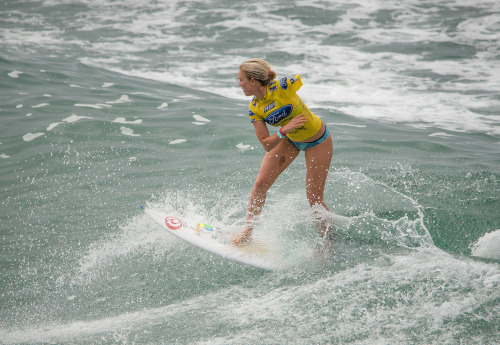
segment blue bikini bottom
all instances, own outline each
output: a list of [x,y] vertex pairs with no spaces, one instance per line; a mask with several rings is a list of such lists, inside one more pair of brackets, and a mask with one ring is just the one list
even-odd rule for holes
[[304,151],[309,148],[313,147],[320,144],[325,140],[326,140],[330,133],[327,127],[325,127],[325,131],[323,135],[319,138],[316,140],[312,142],[297,142],[290,140],[298,149]]

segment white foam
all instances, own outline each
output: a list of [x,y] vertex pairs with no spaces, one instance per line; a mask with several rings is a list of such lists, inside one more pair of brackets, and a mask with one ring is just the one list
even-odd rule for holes
[[48,103],[43,103],[36,105],[32,106],[32,108],[38,108],[45,107],[51,105]]
[[139,134],[134,134],[134,131],[131,129],[127,127],[122,126],[121,128],[120,126],[121,133],[128,136],[132,136],[136,137],[141,135]]
[[460,36],[461,37],[466,39],[482,41],[498,42],[500,39],[500,14],[496,13],[489,14],[491,15],[472,18],[467,19],[461,22],[457,26],[457,30]]
[[193,124],[198,125],[200,126],[208,124],[205,122],[192,122]]
[[184,139],[175,139],[177,140],[173,140],[169,142],[170,145],[174,145],[186,142],[188,140]]
[[10,156],[4,153],[3,152],[0,156],[0,158],[7,159],[5,158],[10,158]]
[[436,132],[428,135],[430,137],[452,137],[455,136],[447,133],[441,132],[440,132]]
[[124,226],[121,233],[107,240],[95,244],[91,246],[85,256],[80,260],[79,273],[75,280],[78,281],[88,279],[92,279],[94,275],[98,275],[100,268],[110,265],[114,260],[119,259],[143,248],[149,249],[153,248],[158,250],[158,254],[163,254],[176,241],[167,236],[169,240],[165,240],[166,233],[146,216],[141,214],[141,216],[136,217]]
[[8,75],[9,77],[14,78],[19,78],[19,75],[23,74],[23,72],[17,71],[11,71],[13,72],[9,72]]
[[[203,297],[196,297],[191,300],[187,300],[161,307],[136,311],[90,321],[76,321],[65,323],[54,323],[48,324],[41,328],[28,328],[21,331],[17,330],[7,333],[0,329],[0,335],[2,339],[9,343],[15,343],[24,342],[31,343],[40,342],[45,343],[58,342],[69,343],[96,335],[109,333],[110,331],[114,333],[113,338],[116,342],[116,338],[121,331],[127,329],[140,329],[145,326],[158,323],[159,320],[163,320],[198,309],[200,305],[203,305]],[[66,298],[70,301],[77,297],[73,295]],[[106,340],[103,336],[100,340]]]
[[23,140],[28,142],[33,140],[41,136],[45,135],[46,134],[42,132],[39,132],[35,133],[28,133],[23,136]]
[[81,116],[74,114],[72,114],[72,115],[62,120],[63,121],[69,123],[73,123],[79,121],[83,119],[92,119],[92,117],[85,116]]
[[[67,123],[73,123],[79,121],[83,119],[92,119],[92,117],[83,116],[75,115],[77,114],[72,114],[72,115],[62,120],[63,121]],[[63,123],[61,122],[50,123],[49,125],[46,129],[47,131],[51,131],[52,130],[59,125]]]
[[16,109],[19,109],[23,107],[23,104],[18,104],[16,107]]
[[[68,290],[61,290],[62,300],[82,298],[82,304],[97,303],[111,297],[104,294],[93,297],[82,294],[92,288],[88,281],[97,281],[96,288],[100,290],[100,283],[120,275],[124,280],[137,276],[138,268],[117,272],[115,264],[155,254],[160,258],[158,264],[166,270],[182,270],[183,276],[173,273],[174,280],[169,280],[168,290],[175,289],[190,292],[185,298],[174,299],[155,307],[139,306],[109,315],[104,305],[91,320],[77,316],[60,320],[50,320],[0,329],[0,339],[7,343],[71,343],[83,339],[93,342],[111,342],[119,336],[123,343],[174,342],[179,335],[155,332],[167,320],[172,320],[171,327],[181,327],[195,315],[201,316],[195,320],[201,328],[213,326],[236,330],[232,332],[215,332],[208,340],[202,332],[191,338],[182,333],[187,342],[204,344],[261,343],[264,338],[270,343],[297,343],[297,339],[322,344],[335,339],[349,344],[360,339],[363,344],[389,344],[411,342],[415,334],[432,334],[432,340],[439,340],[443,343],[453,343],[457,334],[464,334],[464,315],[475,321],[485,322],[488,327],[497,321],[496,309],[487,308],[495,301],[500,283],[500,271],[498,265],[448,254],[434,247],[409,250],[386,251],[377,256],[377,246],[369,241],[357,244],[354,256],[358,257],[360,247],[369,248],[371,254],[360,261],[340,265],[317,262],[290,270],[257,276],[251,284],[232,284],[224,280],[221,288],[202,291],[198,288],[189,290],[190,281],[182,278],[188,275],[208,279],[213,276],[205,268],[214,266],[212,272],[222,271],[237,274],[242,273],[241,268],[221,262],[223,266],[192,257],[205,254],[187,251],[188,259],[179,254],[180,241],[141,215],[133,218],[122,231],[93,243],[81,259],[74,275],[68,275],[74,285]],[[208,209],[192,204],[197,191],[168,194],[165,202],[155,205],[167,212],[178,211],[179,216],[188,215],[195,219],[210,219],[213,209]],[[290,195],[276,203],[277,211],[284,203],[297,202],[297,196]],[[274,224],[283,226],[283,217],[266,217]],[[231,214],[231,205],[221,202],[224,210]],[[227,212],[216,212],[214,218],[227,217]],[[235,202],[234,207],[241,208],[241,202]],[[293,212],[287,212],[284,217],[292,217]],[[131,286],[142,291],[141,285]],[[82,289],[73,289],[78,284]]]
[[[174,1],[162,5],[146,4],[145,9],[138,12],[137,6],[128,1],[120,10],[137,19],[132,22],[111,15],[117,9],[114,4],[92,7],[89,13],[90,20],[76,18],[74,24],[89,32],[110,25],[117,30],[123,30],[125,39],[103,40],[91,45],[80,42],[84,50],[80,61],[89,65],[102,67],[125,74],[148,78],[215,93],[227,97],[248,100],[237,86],[236,77],[238,64],[249,56],[260,56],[264,50],[270,53],[295,52],[297,46],[307,46],[308,50],[297,59],[275,58],[271,62],[280,76],[298,74],[302,76],[304,84],[299,94],[309,106],[337,109],[352,116],[390,122],[427,125],[453,131],[476,131],[493,134],[500,134],[497,115],[488,116],[474,112],[478,104],[488,112],[494,112],[499,104],[495,96],[500,92],[498,53],[499,23],[498,4],[487,0],[479,0],[464,9],[464,13],[475,8],[489,9],[463,18],[458,22],[456,30],[444,30],[440,22],[443,11],[455,11],[457,4],[465,4],[465,0],[441,1],[439,6],[415,7],[413,1],[373,1],[354,0],[347,5],[343,3],[310,0],[296,2],[314,8],[338,12],[332,23],[314,24],[300,18],[279,14],[284,5],[276,1],[270,1],[266,8],[249,7],[242,10],[214,3],[210,11],[221,15],[221,19],[203,27],[218,33],[214,35],[187,35],[181,27],[196,27],[197,14],[186,15],[190,10],[190,5]],[[192,42],[207,44],[217,41],[222,33],[246,28],[265,34],[267,39],[257,41],[243,51],[232,49],[229,42],[227,54],[217,49],[205,49],[201,62],[198,54],[187,48]],[[7,44],[17,45],[21,42],[35,46],[60,47],[65,28],[51,27],[35,31],[27,31],[13,27],[9,32]],[[447,42],[457,45],[456,49],[471,47],[472,58],[432,59],[433,46]],[[169,46],[178,48],[167,51],[166,67],[159,71],[155,62],[149,64],[150,52]],[[334,44],[333,35],[366,40],[367,44]],[[377,16],[386,11],[391,23],[378,22]],[[44,19],[42,14],[23,19],[40,24]],[[108,103],[130,102],[128,96]],[[8,74],[16,78],[22,72],[14,71]],[[429,51],[421,51],[427,41],[430,46]],[[114,83],[104,82],[101,87],[111,87]],[[164,103],[157,108],[163,109],[168,105]],[[210,64],[217,59],[217,65]]]
[[472,251],[472,255],[480,257],[495,259],[500,260],[500,229],[487,233],[477,240],[471,247]]
[[248,144],[246,144],[240,143],[236,145],[237,148],[242,151],[251,150],[252,150],[255,148]]
[[105,103],[112,104],[117,104],[129,102],[133,102],[131,101],[128,95],[120,95],[122,96],[118,99],[114,101],[108,101]]
[[[315,267],[306,268],[302,271],[287,271],[255,278],[257,282],[250,284],[229,284],[219,289],[212,289],[155,307],[146,307],[109,316],[105,313],[91,320],[70,320],[41,322],[35,325],[0,329],[0,337],[7,343],[70,343],[84,339],[116,342],[117,336],[123,336],[122,343],[144,342],[137,335],[150,333],[165,324],[165,320],[173,320],[171,325],[182,327],[197,314],[200,327],[216,326],[230,328],[235,332],[215,332],[208,341],[203,333],[189,339],[188,343],[211,344],[234,344],[262,343],[262,339],[274,344],[307,342],[320,344],[329,343],[333,339],[350,343],[355,339],[370,339],[360,344],[392,344],[410,342],[415,332],[422,334],[433,334],[433,338],[445,343],[454,343],[457,334],[464,331],[462,320],[466,314],[491,326],[496,322],[495,308],[484,308],[494,302],[500,273],[496,266],[455,258],[442,252],[429,250],[402,255],[387,255],[339,270],[328,268],[326,273],[321,275]],[[112,260],[121,258],[144,245],[154,248],[158,243],[170,242],[172,247],[177,243],[160,230],[145,231],[144,224],[128,236],[120,236],[117,240],[98,244],[91,249],[83,262],[85,271],[95,273],[102,264],[109,267]],[[175,343],[176,335],[153,333],[149,339],[154,342]],[[188,274],[191,267],[186,265],[182,267]],[[172,287],[184,287],[180,281]],[[233,272],[233,268],[222,268]],[[76,295],[68,293],[68,298]]]
[[168,103],[165,102],[163,103],[159,106],[156,108],[160,110],[163,109],[164,109],[168,107]]
[[[283,60],[271,61],[280,75],[300,73],[305,83],[300,92],[307,104],[325,107],[333,107],[354,116],[392,122],[423,123],[451,130],[496,133],[500,131],[482,117],[470,111],[468,106],[478,102],[479,96],[472,94],[467,95],[462,91],[475,89],[499,90],[498,76],[491,72],[499,68],[496,59],[488,58],[464,59],[453,61],[427,61],[417,54],[390,52],[364,52],[357,47],[341,46],[332,46],[321,44],[321,40],[333,34],[356,34],[374,44],[388,44],[430,42],[449,42],[465,43],[431,26],[414,26],[412,11],[407,4],[394,2],[366,4],[355,0],[356,7],[344,8],[345,12],[333,25],[318,25],[313,28],[299,21],[282,17],[277,22],[275,16],[255,9],[262,17],[256,27],[257,20],[248,17],[248,13],[233,13],[234,17],[216,24],[228,30],[245,27],[268,33],[278,33],[282,36],[279,41],[273,41],[273,47],[258,45],[243,56],[229,56],[214,68],[207,64],[185,60],[180,64],[173,64],[172,70],[164,73],[142,69],[121,71],[125,73],[170,82],[175,79],[176,84],[198,88],[230,97],[245,99],[240,89],[226,79],[212,80],[214,75],[236,73],[236,66],[248,55],[254,55],[266,48],[275,51],[293,51],[298,44],[308,45],[308,52],[304,60],[299,63]],[[378,25],[361,26],[356,21],[371,20],[377,12],[385,9],[398,11],[391,28]],[[485,16],[486,22],[481,29],[489,35],[498,33],[495,15]],[[418,75],[422,71],[444,76],[457,76],[456,80],[440,83],[432,78]],[[432,21],[436,19],[435,11],[430,9],[418,11],[422,19]],[[316,7],[334,10],[340,5],[312,2]],[[486,107],[495,106],[494,96],[485,99]],[[161,37],[150,35],[151,44],[159,44]],[[144,31],[153,30],[142,23],[135,23]],[[477,17],[469,25],[480,25],[482,17]],[[171,38],[175,42],[181,39],[174,34]],[[426,90],[432,90],[431,94],[439,97],[430,97]],[[184,18],[177,17],[180,26]],[[441,91],[435,87],[439,83]],[[210,39],[201,36],[206,42]],[[269,6],[278,6],[274,2]],[[411,76],[412,71],[418,76]],[[463,31],[468,31],[465,25]]]
[[212,121],[200,115],[195,115],[197,114],[193,115],[194,119],[198,122],[210,122]]
[[60,122],[55,122],[57,123],[53,123],[48,126],[46,130],[49,131],[53,130],[56,127],[60,124],[62,123]]
[[108,108],[113,107],[108,104],[84,104],[78,103],[74,105],[77,107],[87,107],[97,109],[99,109]]
[[118,117],[112,121],[113,123],[128,124],[140,124],[144,121],[141,119],[137,119],[132,121],[128,121],[123,117]]

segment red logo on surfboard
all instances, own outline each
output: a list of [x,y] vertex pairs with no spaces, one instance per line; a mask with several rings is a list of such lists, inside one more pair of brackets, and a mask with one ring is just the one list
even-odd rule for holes
[[181,220],[177,218],[173,217],[166,217],[165,219],[165,223],[168,229],[173,230],[177,230],[181,228],[182,226],[183,225]]

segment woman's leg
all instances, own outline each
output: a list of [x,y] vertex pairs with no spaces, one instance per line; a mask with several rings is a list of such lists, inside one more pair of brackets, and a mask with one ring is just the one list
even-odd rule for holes
[[[306,189],[308,201],[311,207],[319,207],[327,211],[329,210],[324,200],[324,191],[327,177],[333,153],[333,147],[331,135],[329,135],[321,144],[311,147],[305,151],[306,165],[307,169],[306,178]],[[318,223],[318,230],[321,237],[324,238],[331,236],[331,225],[321,215],[321,210],[316,210],[316,216]]]
[[246,227],[243,233],[234,239],[232,243],[239,244],[243,243],[249,239],[252,233],[255,221],[261,212],[265,203],[267,192],[279,176],[292,162],[300,152],[288,139],[284,139],[272,150],[266,154],[263,160],[257,177],[252,190],[248,206]]

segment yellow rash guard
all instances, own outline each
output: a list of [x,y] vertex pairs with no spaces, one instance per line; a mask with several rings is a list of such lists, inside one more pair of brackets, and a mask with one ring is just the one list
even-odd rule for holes
[[260,100],[255,96],[249,104],[249,115],[252,122],[259,121],[264,121],[268,124],[276,127],[278,126],[282,127],[288,123],[291,119],[301,114],[305,114],[307,118],[307,122],[302,126],[287,133],[287,137],[291,140],[296,141],[303,141],[313,136],[320,130],[322,122],[320,118],[311,112],[296,93],[303,84],[299,75],[291,78],[283,77],[279,81],[275,80],[266,86],[266,91],[264,99]]

